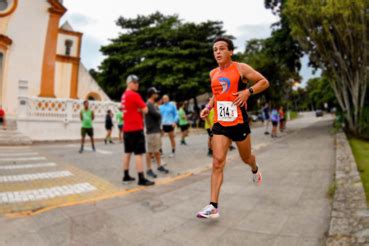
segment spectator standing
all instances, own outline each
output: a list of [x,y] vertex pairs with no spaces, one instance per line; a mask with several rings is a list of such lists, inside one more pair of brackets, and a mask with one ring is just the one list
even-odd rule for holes
[[116,119],[119,133],[118,138],[119,136],[119,141],[122,142],[123,138],[123,116],[122,109],[123,108],[119,107],[119,111],[117,112],[115,117]]
[[143,166],[143,159],[142,155],[146,152],[144,131],[143,114],[147,114],[148,109],[141,97],[137,92],[139,87],[139,78],[135,75],[129,75],[126,80],[127,88],[123,94],[121,100],[124,124],[123,128],[124,136],[124,148],[125,152],[123,160],[123,167],[124,173],[122,181],[125,183],[133,181],[136,179],[129,175],[129,165],[132,153],[135,155],[136,169],[138,173],[138,185],[147,186],[155,184],[144,177]]
[[272,130],[272,134],[271,136],[272,138],[277,137],[277,130],[278,124],[280,120],[280,118],[278,110],[275,108],[274,108],[271,113]]
[[262,110],[263,110],[263,116],[264,120],[265,130],[264,134],[267,135],[269,134],[269,124],[270,120],[269,109],[269,105],[270,104],[266,103],[265,104]]
[[152,167],[151,158],[155,157],[157,165],[157,171],[167,174],[169,171],[161,165],[161,158],[160,154],[161,144],[161,116],[160,111],[158,107],[155,103],[159,96],[159,91],[155,87],[151,87],[148,91],[148,100],[147,102],[148,112],[145,116],[145,120],[147,141],[147,155],[146,153],[147,170],[146,174],[151,177],[155,178],[158,176],[152,171]]
[[111,110],[108,110],[106,115],[105,122],[105,127],[107,132],[106,136],[104,140],[105,144],[108,142],[112,144],[113,144],[112,138],[111,137],[113,125],[113,115]]
[[184,110],[185,104],[183,103],[179,103],[178,115],[179,119],[178,123],[181,130],[181,145],[187,145],[185,139],[188,135],[189,134],[189,130],[190,124],[189,124],[185,109]]
[[89,107],[89,103],[86,99],[83,103],[84,107],[80,112],[80,117],[82,125],[81,130],[81,146],[79,152],[81,154],[84,150],[85,136],[87,135],[89,136],[91,141],[92,149],[94,152],[96,151],[94,143],[94,131],[93,127],[94,113]]
[[160,112],[162,116],[162,122],[163,132],[168,134],[170,141],[172,149],[172,151],[169,157],[174,157],[176,148],[175,135],[175,131],[176,123],[178,120],[178,116],[176,106],[172,103],[171,103],[168,95],[164,95],[162,99],[163,104],[161,105],[160,106]]

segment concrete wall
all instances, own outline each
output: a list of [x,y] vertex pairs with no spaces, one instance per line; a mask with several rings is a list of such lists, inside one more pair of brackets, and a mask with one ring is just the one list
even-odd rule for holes
[[78,96],[78,98],[82,99],[86,99],[87,95],[91,92],[95,92],[95,93],[99,94],[100,97],[102,101],[104,101],[111,100],[92,77],[82,63],[80,64],[79,73]]
[[28,96],[37,96],[40,92],[40,86],[45,40],[48,24],[49,17],[48,8],[50,7],[47,1],[43,0],[19,0],[17,8],[10,18],[5,35],[13,40],[13,44],[10,46],[9,53],[5,60],[5,67],[9,70],[4,73],[3,102],[5,108],[10,115],[14,115],[17,111],[18,99],[18,80],[27,80],[29,85]]
[[[69,140],[75,140],[80,139],[80,135],[81,123],[78,121],[67,122],[63,122],[58,120],[52,121],[35,120],[31,120],[17,119],[17,125],[18,131],[30,138],[34,141],[46,141]],[[105,126],[105,122],[101,121],[95,121],[94,124],[94,132],[95,138],[100,139],[104,138],[106,134]],[[115,123],[112,136],[117,138],[118,134],[117,124]],[[89,141],[87,136],[87,143]],[[32,131],[28,130],[32,128]]]

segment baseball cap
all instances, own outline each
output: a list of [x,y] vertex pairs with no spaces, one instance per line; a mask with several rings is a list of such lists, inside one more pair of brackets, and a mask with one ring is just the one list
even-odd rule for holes
[[152,97],[150,96],[154,94],[158,94],[161,92],[159,91],[154,87],[150,87],[147,92],[149,98],[150,97]]
[[132,74],[128,76],[126,80],[126,83],[129,84],[131,82],[135,81],[139,81],[139,80],[138,76],[137,76],[133,74]]

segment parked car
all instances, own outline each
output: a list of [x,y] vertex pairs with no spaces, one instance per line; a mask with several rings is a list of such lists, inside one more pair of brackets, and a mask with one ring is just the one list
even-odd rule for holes
[[322,117],[324,113],[322,112],[324,111],[319,109],[315,111],[316,117]]

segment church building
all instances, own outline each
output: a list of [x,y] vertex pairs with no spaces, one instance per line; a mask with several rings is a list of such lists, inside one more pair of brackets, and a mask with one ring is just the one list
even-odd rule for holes
[[67,10],[60,0],[0,0],[0,103],[9,115],[15,116],[18,108],[18,96],[51,98],[87,99],[101,101],[110,101],[108,97],[90,75],[81,62],[81,48],[83,33],[74,31],[68,22],[60,26],[60,20]]

